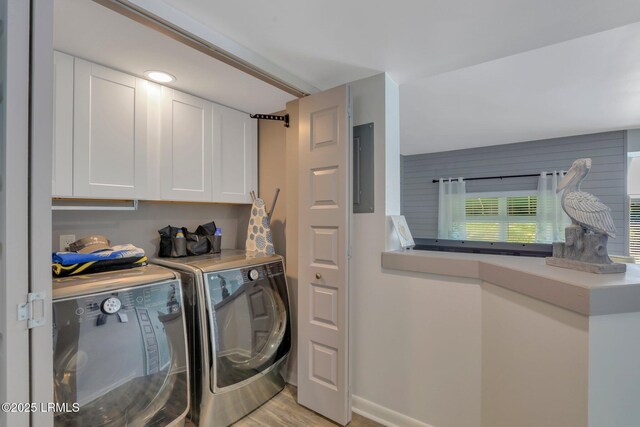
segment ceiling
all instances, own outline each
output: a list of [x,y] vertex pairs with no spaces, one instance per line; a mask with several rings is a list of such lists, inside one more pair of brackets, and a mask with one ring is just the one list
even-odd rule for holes
[[[400,0],[395,2],[362,0],[310,2],[287,0],[128,0],[180,21],[182,28],[210,29],[221,42],[253,54],[256,62],[273,66],[310,88],[324,89],[386,71],[400,86],[401,152],[405,155],[587,133],[640,126],[640,58],[639,0]],[[176,87],[245,111],[278,111],[293,97],[92,3],[74,0],[56,0],[56,24],[55,45],[61,50],[140,75],[149,68],[162,68],[179,77]]]
[[295,97],[253,77],[114,12],[94,2],[83,0],[54,0],[54,49],[144,78],[144,72],[148,70],[160,70],[165,71],[177,77],[177,81],[168,85],[175,88],[245,112],[254,113],[269,113],[282,110],[286,103]]
[[167,4],[277,63],[321,89],[325,89],[386,70],[398,84],[484,62],[620,26],[640,20],[640,2],[633,0],[401,0],[394,1],[350,0],[328,0],[316,2],[288,0],[239,0],[233,1],[213,0],[156,0]]
[[[403,155],[522,141],[640,126],[639,99],[635,80],[640,70],[637,54],[640,50],[637,25],[610,33],[606,31],[640,21],[640,2],[635,0],[401,0],[396,2],[363,0],[310,2],[286,0],[247,0],[225,1],[197,0],[155,0],[184,14],[270,60],[319,89],[324,89],[385,71],[400,85],[401,149]],[[137,4],[150,3],[145,0],[130,0]]]
[[413,154],[591,133],[609,130],[637,128],[640,124],[640,23],[611,30],[427,78],[409,82],[401,86],[401,137],[403,154]]

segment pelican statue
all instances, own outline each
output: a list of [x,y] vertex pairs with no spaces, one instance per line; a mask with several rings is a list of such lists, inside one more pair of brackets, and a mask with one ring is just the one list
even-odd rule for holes
[[590,158],[576,159],[563,179],[559,183],[557,189],[557,193],[564,189],[561,204],[564,210],[571,219],[573,224],[581,227],[586,231],[590,231],[594,233],[606,235],[615,238],[616,236],[616,229],[612,219],[610,209],[595,196],[586,192],[580,191],[580,185],[590,170],[592,162]]

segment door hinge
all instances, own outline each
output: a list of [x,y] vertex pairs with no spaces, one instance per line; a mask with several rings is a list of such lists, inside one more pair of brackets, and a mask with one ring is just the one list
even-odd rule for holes
[[[38,292],[36,293],[29,293],[27,296],[27,302],[23,304],[18,304],[18,320],[22,321],[27,320],[28,328],[29,329],[45,325],[45,306],[44,302],[46,298],[46,292]],[[41,317],[34,318],[36,312],[35,307],[38,302],[40,302],[41,308],[40,312]]]

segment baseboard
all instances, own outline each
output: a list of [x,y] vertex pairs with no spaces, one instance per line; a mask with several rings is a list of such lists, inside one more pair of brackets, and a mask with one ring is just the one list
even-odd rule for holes
[[355,395],[352,398],[352,411],[364,417],[389,427],[434,427],[400,413],[384,407]]

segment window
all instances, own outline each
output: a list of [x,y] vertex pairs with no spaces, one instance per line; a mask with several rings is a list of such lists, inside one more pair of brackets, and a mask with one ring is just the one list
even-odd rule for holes
[[630,212],[629,235],[629,255],[635,258],[636,262],[640,264],[640,198],[636,199],[632,199],[630,203],[630,207],[629,212]]
[[478,241],[498,241],[520,243],[536,243],[537,215],[537,195],[533,193],[516,193],[486,193],[468,194],[465,201],[466,229],[466,239]]

